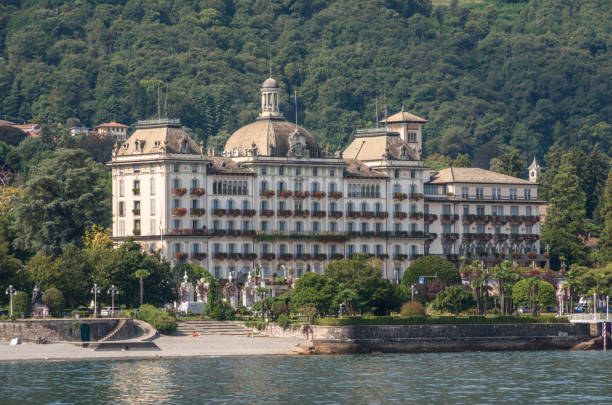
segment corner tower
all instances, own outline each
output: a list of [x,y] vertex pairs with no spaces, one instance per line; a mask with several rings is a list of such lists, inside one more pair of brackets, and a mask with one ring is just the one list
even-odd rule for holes
[[536,183],[540,174],[541,170],[541,168],[536,159],[534,155],[534,158],[532,162],[528,168],[529,174],[529,181],[533,183]]

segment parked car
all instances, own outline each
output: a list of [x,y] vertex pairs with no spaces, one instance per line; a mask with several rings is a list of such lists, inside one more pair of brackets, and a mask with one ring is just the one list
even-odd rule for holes
[[113,317],[117,316],[120,310],[120,308],[118,307],[113,307],[115,308],[109,307],[104,307],[101,311],[101,316],[104,317]]
[[580,313],[586,312],[588,308],[587,305],[583,304],[578,304],[574,309],[575,312]]

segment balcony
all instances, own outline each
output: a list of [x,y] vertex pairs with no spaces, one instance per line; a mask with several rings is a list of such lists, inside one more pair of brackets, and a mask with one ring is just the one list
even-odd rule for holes
[[305,192],[301,191],[296,191],[294,195],[296,197],[294,198],[299,198],[301,199],[306,198],[310,196],[310,192],[306,191]]
[[442,235],[442,239],[446,241],[453,241],[453,242],[459,239],[459,234],[457,233],[443,233]]
[[409,216],[410,216],[410,219],[417,220],[418,220],[424,217],[424,214],[421,212],[411,212]]
[[408,198],[408,194],[407,193],[403,193],[397,192],[395,193],[393,193],[393,199],[396,200],[402,201]]
[[228,256],[227,253],[221,252],[214,252],[213,255],[213,259],[216,260],[226,260]]
[[284,253],[279,255],[279,259],[283,261],[289,261],[293,260],[293,256],[292,254]]
[[274,210],[260,210],[260,216],[266,217],[270,217],[274,216],[275,212]]
[[141,234],[141,230],[140,228],[137,228],[133,229],[133,235],[135,236],[139,236]]
[[376,258],[383,260],[385,260],[389,258],[389,255],[385,253],[378,253],[380,254],[376,254]]
[[243,255],[242,255],[244,260],[250,260],[250,261],[258,259],[257,258],[257,254],[253,253],[243,253]]
[[311,217],[316,218],[322,218],[326,217],[326,212],[324,211],[312,211],[311,216]]
[[224,209],[217,208],[213,208],[212,212],[212,216],[225,216],[227,213],[228,212]]
[[330,259],[333,260],[340,260],[344,259],[344,255],[342,254],[334,253],[330,255]]
[[174,208],[173,211],[173,215],[176,216],[183,216],[187,213],[187,209],[185,208]]
[[348,217],[346,218],[360,218],[361,216],[361,212],[355,211],[349,211],[346,216]]
[[206,259],[207,255],[206,253],[198,252],[192,252],[192,255],[191,255],[194,260],[198,260],[200,261]]
[[174,254],[174,258],[180,261],[184,261],[184,260],[188,259],[189,255],[187,252],[175,252]]
[[380,211],[376,212],[375,213],[375,218],[379,219],[383,219],[388,218],[389,215],[388,212]]
[[298,260],[300,260],[307,261],[312,259],[312,255],[305,253],[299,253],[295,255],[295,259]]
[[341,218],[343,215],[342,211],[330,211],[330,213],[329,217],[332,218]]
[[393,256],[393,260],[400,261],[404,261],[408,259],[408,255],[406,254],[394,254]]
[[492,239],[493,239],[493,234],[487,233],[463,233],[462,236],[464,240],[473,240],[488,241]]
[[326,254],[318,253],[313,255],[313,259],[317,261],[323,261],[327,259],[327,255]]
[[287,218],[292,216],[292,211],[290,210],[278,210],[277,215],[279,217]]
[[274,253],[263,253],[261,257],[261,259],[265,261],[269,261],[274,260],[276,256],[275,255]]
[[175,196],[179,196],[179,197],[184,195],[187,193],[187,189],[185,188],[174,188],[173,191],[173,195]]
[[310,215],[310,211],[308,210],[295,210],[294,215],[296,217],[302,217],[304,218],[309,216]]
[[241,215],[244,217],[251,217],[255,216],[256,212],[256,210],[247,209],[243,209],[241,212]]
[[201,188],[191,188],[190,191],[190,195],[195,196],[201,196],[205,195],[205,189]]
[[452,223],[456,222],[459,218],[459,215],[455,214],[443,214],[441,218],[441,222],[444,223]]
[[283,198],[287,198],[292,196],[293,195],[292,191],[288,190],[281,190],[279,191],[278,192],[278,196]]
[[393,217],[395,219],[400,219],[400,220],[404,219],[408,217],[408,214],[406,212],[396,211],[398,212],[394,212]]
[[424,194],[422,193],[410,193],[409,195],[409,199],[412,201],[418,201],[424,198]]
[[312,198],[322,198],[326,197],[326,193],[323,191],[313,191],[312,194]]
[[238,217],[242,215],[242,211],[240,209],[236,209],[232,208],[231,209],[227,209],[227,216],[236,217]]
[[140,188],[134,188],[132,189],[133,195],[140,195]]
[[329,193],[329,198],[330,198],[336,199],[343,198],[343,194],[342,192],[334,191]]
[[139,209],[133,209],[132,211],[133,215],[138,216],[141,214],[141,210]]
[[424,222],[430,224],[434,222],[434,221],[438,219],[438,216],[435,214],[424,214]]
[[205,209],[201,208],[191,208],[190,211],[190,215],[195,216],[201,216],[205,214]]
[[267,198],[269,198],[275,195],[275,192],[272,190],[263,190],[260,195],[261,196]]

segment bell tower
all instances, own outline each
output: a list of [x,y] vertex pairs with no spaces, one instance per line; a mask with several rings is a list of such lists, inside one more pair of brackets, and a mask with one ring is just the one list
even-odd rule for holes
[[528,168],[529,174],[529,181],[535,183],[536,183],[540,174],[541,170],[541,168],[536,159],[534,155],[534,158],[532,162]]

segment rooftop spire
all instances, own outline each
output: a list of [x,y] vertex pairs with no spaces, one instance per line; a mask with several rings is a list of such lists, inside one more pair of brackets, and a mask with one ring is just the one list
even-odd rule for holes
[[269,47],[269,78],[272,78],[272,68],[271,51],[271,42],[270,40]]

